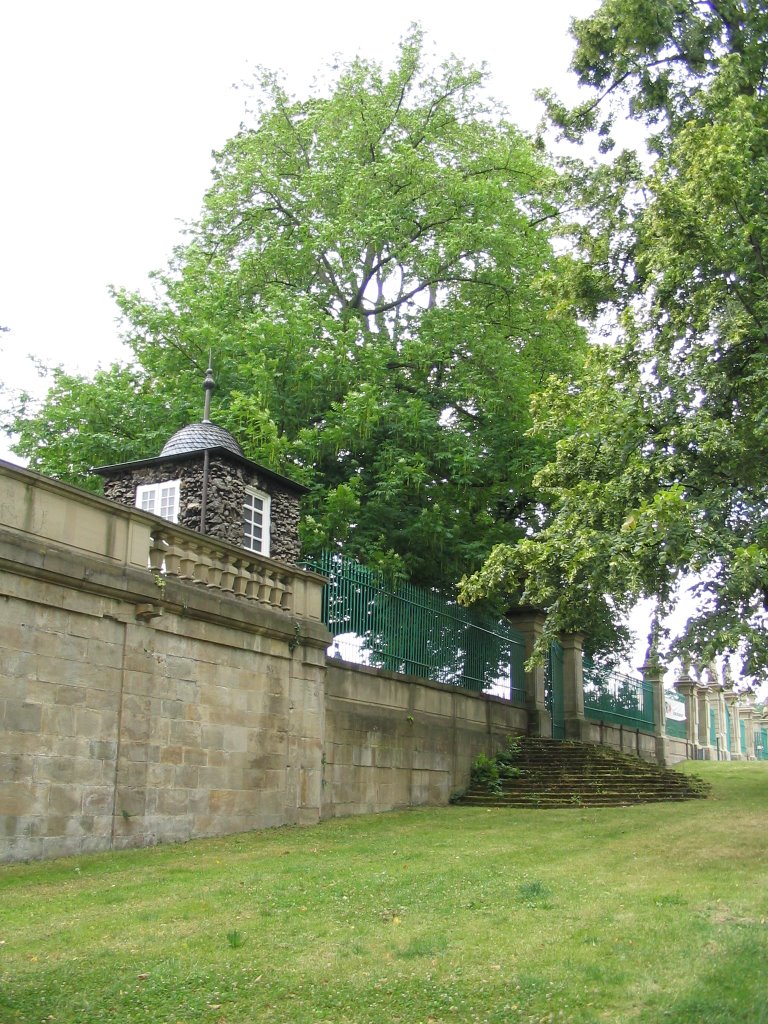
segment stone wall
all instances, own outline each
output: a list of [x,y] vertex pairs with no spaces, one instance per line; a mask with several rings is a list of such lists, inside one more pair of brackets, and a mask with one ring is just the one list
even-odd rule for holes
[[667,736],[665,739],[665,764],[669,766],[676,764],[694,757],[694,753],[687,741],[676,737],[671,737]]
[[[11,860],[125,847],[320,819],[324,665],[328,634],[319,617],[322,579],[300,570],[281,570],[289,585],[276,605],[273,591],[258,587],[247,597],[150,573],[148,560],[156,518],[0,463],[0,858]],[[199,545],[199,535],[174,527],[175,536]],[[233,550],[223,546],[216,559],[223,565]]]
[[596,721],[587,719],[582,725],[581,733],[579,738],[584,742],[600,744],[624,753],[636,755],[645,760],[652,761],[659,760],[657,744],[657,738],[651,733],[642,732],[638,729],[602,721]]
[[136,617],[135,593],[127,600],[6,573],[3,579],[2,770],[0,806],[6,855],[14,859],[132,846],[319,819],[324,630],[311,637],[305,623],[301,650],[289,651],[294,623],[279,621],[280,613],[246,607],[243,616],[210,595],[181,584],[167,584],[162,613],[146,622]]
[[332,661],[328,661],[325,688],[326,719],[323,776],[323,817],[327,817],[379,811],[424,804],[445,805],[452,794],[467,787],[471,765],[478,753],[490,753],[502,749],[508,736],[526,733],[527,711],[498,698],[445,687],[422,679]]
[[[297,569],[280,570],[289,585],[278,601],[268,585],[223,592],[222,573],[203,575],[193,569],[186,580],[150,572],[147,562],[158,532],[156,518],[0,462],[0,860],[16,860],[131,847],[413,805],[444,804],[452,791],[467,785],[472,757],[502,745],[506,736],[524,730],[525,711],[502,701],[368,669],[326,663],[325,650],[330,638],[320,619],[321,578]],[[175,546],[212,551],[219,567],[238,550],[166,523],[160,532],[172,536]]]
[[[272,558],[295,565],[301,555],[298,534],[299,498],[273,478],[219,454],[211,454],[209,462],[208,487],[206,507],[206,535],[240,546],[243,541],[243,510],[247,486],[252,486],[270,495],[271,503],[270,528],[270,552]],[[161,465],[135,466],[117,470],[105,481],[104,496],[127,507],[134,507],[137,486],[175,479],[180,479],[179,512],[178,525],[200,531],[204,460],[203,453],[197,453],[187,458],[176,458]]]

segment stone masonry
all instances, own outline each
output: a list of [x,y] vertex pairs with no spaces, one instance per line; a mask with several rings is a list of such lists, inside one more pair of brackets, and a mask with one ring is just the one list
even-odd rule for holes
[[[242,513],[247,486],[252,486],[270,495],[271,503],[270,528],[270,557],[294,565],[300,557],[300,545],[298,533],[300,495],[304,490],[257,466],[222,449],[210,450],[206,520],[206,535],[237,545],[242,545]],[[173,479],[180,479],[180,501],[179,524],[200,531],[203,482],[203,453],[197,452],[183,457],[176,456],[171,459],[156,459],[109,468],[101,471],[106,477],[104,487],[104,497],[129,507],[134,507],[137,486]]]
[[526,711],[501,700],[388,673],[328,662],[325,653],[330,637],[319,616],[323,578],[261,557],[249,564],[270,568],[288,583],[278,605],[263,586],[225,592],[221,567],[239,561],[238,548],[169,523],[159,531],[192,554],[203,549],[217,573],[174,578],[147,567],[158,518],[0,462],[0,860],[11,861],[147,845],[288,824],[307,824],[327,817],[446,802],[452,792],[467,785],[471,762],[479,752],[491,753],[525,728]]

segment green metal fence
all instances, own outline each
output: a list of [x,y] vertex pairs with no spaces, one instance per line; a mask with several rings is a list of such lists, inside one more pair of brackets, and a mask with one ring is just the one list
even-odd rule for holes
[[764,760],[768,761],[768,727],[760,726],[755,729],[755,734],[754,738],[755,744],[755,756],[757,760]]
[[606,670],[597,666],[585,656],[583,667],[585,716],[589,719],[603,721],[653,733],[654,724],[653,693],[651,683],[611,670]]
[[686,740],[687,736],[687,725],[685,720],[681,720],[666,718],[666,732],[667,736]]
[[524,705],[524,638],[507,623],[462,607],[437,593],[408,583],[390,584],[382,573],[368,568],[337,553],[323,552],[320,557],[303,561],[303,566],[328,577],[323,597],[323,620],[335,639],[329,654],[345,660],[430,679],[443,684],[490,692]]

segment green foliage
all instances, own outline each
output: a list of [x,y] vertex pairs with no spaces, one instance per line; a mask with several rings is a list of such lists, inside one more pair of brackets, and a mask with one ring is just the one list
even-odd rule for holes
[[466,600],[496,592],[549,609],[548,637],[565,628],[589,631],[593,650],[605,651],[621,642],[618,620],[640,597],[656,597],[663,612],[673,605],[680,581],[695,576],[699,607],[674,650],[707,661],[717,653],[740,652],[750,672],[764,676],[768,667],[765,621],[768,594],[768,358],[764,341],[768,311],[768,111],[764,87],[768,70],[768,12],[759,0],[735,0],[726,4],[605,0],[593,17],[575,23],[575,70],[594,98],[573,112],[548,97],[552,117],[569,137],[582,140],[590,129],[610,133],[610,122],[620,109],[650,126],[650,162],[625,153],[597,167],[569,159],[572,195],[584,210],[571,238],[582,262],[582,307],[613,327],[612,345],[596,348],[580,381],[569,389],[554,381],[537,401],[533,434],[555,446],[555,457],[534,478],[546,510],[539,529],[516,545],[505,544],[494,551],[482,571],[464,582]]
[[499,765],[507,768],[511,768],[513,763],[519,756],[521,752],[521,743],[519,737],[508,736],[504,748],[496,754],[496,760]]
[[28,459],[31,468],[93,490],[101,490],[102,480],[91,475],[92,466],[114,464],[134,458],[158,454],[164,443],[175,430],[196,417],[181,391],[177,394],[170,381],[163,385],[151,382],[140,368],[115,366],[107,370],[98,370],[90,380],[53,368],[51,372],[52,382],[46,399],[40,407],[26,392],[15,396],[10,409],[11,419],[3,423],[3,428],[20,434],[13,451]]
[[481,753],[475,759],[472,765],[470,779],[472,784],[485,787],[491,795],[501,795],[502,790],[501,786],[499,766],[495,758]]
[[471,783],[486,788],[491,795],[500,796],[502,792],[502,778],[517,778],[524,774],[524,770],[514,763],[520,752],[520,741],[512,737],[508,737],[506,746],[492,757],[482,753],[476,757],[471,767],[470,778]]
[[234,929],[226,932],[226,939],[230,948],[235,949],[241,948],[245,943],[245,938],[240,931]]
[[410,30],[391,69],[360,58],[338,69],[327,93],[296,100],[271,73],[258,74],[249,120],[216,156],[212,182],[200,215],[164,272],[155,273],[152,296],[116,291],[134,361],[130,368],[114,367],[91,380],[60,378],[39,410],[23,401],[13,425],[22,435],[17,450],[45,472],[82,484],[90,464],[155,455],[172,429],[199,417],[201,379],[211,349],[216,376],[215,419],[238,436],[247,455],[310,485],[302,536],[309,554],[337,544],[366,563],[392,557],[413,581],[450,588],[463,572],[478,568],[494,543],[516,539],[537,520],[537,497],[531,479],[550,451],[541,437],[531,435],[530,397],[552,373],[567,380],[578,372],[586,345],[569,300],[571,261],[552,250],[563,194],[559,178],[531,141],[513,127],[483,93],[484,73],[453,59],[428,67],[420,31]]

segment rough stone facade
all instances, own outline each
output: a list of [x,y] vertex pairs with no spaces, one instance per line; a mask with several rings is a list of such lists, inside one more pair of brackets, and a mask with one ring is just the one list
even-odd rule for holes
[[527,712],[499,698],[446,687],[421,679],[331,660],[327,662],[325,682],[325,712],[322,817],[368,813],[408,806],[446,805],[452,794],[466,787],[473,761],[479,754],[501,749],[509,736],[526,734]]
[[[300,557],[299,524],[300,494],[245,460],[239,460],[219,451],[211,451],[209,458],[209,467],[205,534],[239,546],[243,544],[243,510],[247,486],[252,486],[270,496],[270,557],[294,565]],[[179,479],[180,487],[178,524],[200,532],[204,466],[204,452],[197,452],[183,458],[177,457],[166,461],[148,460],[149,464],[129,464],[124,467],[113,467],[105,480],[104,496],[128,507],[134,507],[137,486]]]
[[152,574],[147,563],[156,517],[0,463],[0,860],[8,861],[132,847],[293,823],[313,823],[324,817],[446,802],[451,792],[467,784],[471,761],[480,751],[491,753],[524,727],[525,711],[500,700],[376,670],[327,663],[325,650],[331,638],[320,620],[321,578],[297,569],[280,570],[291,580],[291,608],[266,607],[257,594],[236,596],[196,583]]

